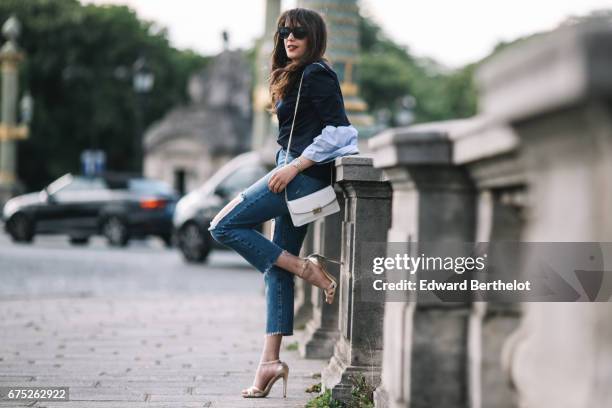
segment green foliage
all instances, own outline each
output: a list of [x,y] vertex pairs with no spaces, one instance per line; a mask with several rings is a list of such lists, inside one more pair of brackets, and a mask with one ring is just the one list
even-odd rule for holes
[[320,393],[321,391],[321,382],[314,384],[309,387],[305,390],[305,392],[310,393],[315,393],[313,392]]
[[416,104],[413,109],[416,123],[474,116],[476,109],[476,93],[472,80],[473,66],[468,66],[462,69],[450,71],[429,58],[418,58],[412,55],[407,47],[401,46],[386,37],[381,28],[368,18],[361,16],[359,25],[361,52],[358,67],[358,79],[362,96],[373,113],[381,109],[388,110],[391,114],[390,126],[397,126],[396,117],[401,105],[399,99],[409,94],[416,99]]
[[[351,385],[351,397],[346,403],[333,399],[329,389],[308,402],[305,408],[374,408],[373,393],[375,389],[374,385],[368,382],[364,376],[360,374],[350,375]],[[308,388],[305,392],[320,392],[321,388],[321,382]]]
[[296,341],[291,343],[290,343],[286,346],[286,350],[290,351],[294,351],[298,350],[298,342]]
[[[404,95],[411,95],[417,100],[413,110],[415,123],[470,117],[477,113],[477,92],[473,79],[475,68],[506,48],[544,34],[536,33],[521,37],[509,42],[501,42],[496,45],[489,56],[459,69],[449,70],[431,59],[412,55],[408,48],[395,43],[385,35],[382,29],[375,22],[364,16],[359,17],[359,28],[361,52],[357,70],[361,94],[373,113],[381,109],[391,112],[390,126],[397,126],[397,113],[401,106],[399,102]],[[600,22],[608,23],[612,18],[612,10],[601,9],[584,16],[571,16],[559,26],[571,25],[587,22],[595,23]]]
[[99,148],[106,151],[108,169],[129,170],[135,139],[138,133],[137,108],[138,101],[132,86],[131,78],[132,66],[138,57],[145,56],[155,76],[155,84],[143,107],[143,128],[162,116],[169,108],[186,100],[186,83],[191,72],[204,66],[208,60],[190,51],[180,51],[170,46],[165,30],[148,21],[140,21],[132,10],[124,6],[110,6],[82,5],[76,0],[3,0],[0,4],[0,24],[14,13],[23,25],[19,43],[26,55],[21,71],[20,88],[29,90],[34,99],[34,116],[29,140],[19,142],[18,173],[29,189],[38,189],[54,178],[68,171],[78,172],[80,167],[79,156],[82,149]]
[[306,408],[345,408],[345,405],[339,401],[335,400],[331,397],[331,390],[326,390],[324,393],[311,400],[307,402]]
[[348,405],[351,408],[374,408],[373,395],[374,389],[375,391],[375,386],[369,383],[363,375],[359,374],[360,375],[351,375],[352,388],[351,393],[351,399]]

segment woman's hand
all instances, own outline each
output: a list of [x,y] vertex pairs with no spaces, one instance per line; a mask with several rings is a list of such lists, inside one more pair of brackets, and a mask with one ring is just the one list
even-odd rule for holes
[[291,165],[285,165],[275,172],[271,176],[268,183],[268,186],[271,191],[275,193],[279,193],[283,191],[289,183],[298,173],[298,169]]

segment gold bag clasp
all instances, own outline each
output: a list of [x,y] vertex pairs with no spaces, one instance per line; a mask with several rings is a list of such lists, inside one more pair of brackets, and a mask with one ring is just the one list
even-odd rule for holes
[[316,214],[322,211],[322,208],[320,207],[316,207],[318,208],[313,209],[313,214]]

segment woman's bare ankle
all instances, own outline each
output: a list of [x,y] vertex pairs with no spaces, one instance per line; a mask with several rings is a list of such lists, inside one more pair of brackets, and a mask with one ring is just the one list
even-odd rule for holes
[[275,265],[292,273],[299,276],[305,260],[292,254],[285,250],[283,250],[280,255],[276,260]]
[[[322,289],[326,288],[330,285],[331,281],[320,272],[321,267],[311,263],[300,257],[295,256],[287,251],[283,250],[275,263],[278,266],[294,274],[315,286]],[[312,270],[312,268],[319,269],[319,273]]]
[[262,355],[260,359],[260,363],[265,363],[273,361],[279,360],[279,356],[269,355]]

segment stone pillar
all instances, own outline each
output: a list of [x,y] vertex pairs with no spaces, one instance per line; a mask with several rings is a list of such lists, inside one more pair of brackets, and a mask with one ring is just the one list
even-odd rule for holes
[[[608,23],[581,24],[564,28],[504,51],[485,64],[478,72],[483,110],[496,120],[508,122],[519,136],[528,189],[526,222],[523,240],[529,242],[612,242],[612,219],[609,215],[612,206],[612,54],[609,47],[612,42],[612,29]],[[511,383],[517,388],[519,406],[530,408],[579,408],[612,406],[612,308],[609,303],[532,303],[524,303],[524,316],[519,329],[506,345],[505,355]],[[602,288],[609,284],[612,274],[607,269],[603,274]],[[528,279],[535,268],[528,259],[524,269]],[[609,254],[604,253],[604,264],[610,269]]]
[[[333,354],[333,348],[339,336],[338,321],[338,301],[330,305],[324,301],[322,291],[313,288],[312,295],[313,311],[311,320],[307,323],[305,335],[299,346],[300,354],[306,358],[330,358]],[[314,244],[311,252],[316,252],[333,259],[341,259],[341,237],[342,221],[344,217],[344,197],[340,188],[336,183],[336,193],[341,209],[338,213],[326,217],[314,223]],[[328,263],[328,271],[339,281],[340,277],[340,269],[338,264]]]
[[[297,330],[303,330],[308,322],[313,318],[313,304],[312,297],[313,289],[312,285],[306,282],[302,279],[295,279],[294,324],[294,328]],[[315,236],[315,232],[313,229],[313,225],[309,225],[302,247],[300,251],[300,256],[303,257],[311,253],[314,246]]]
[[[478,191],[476,210],[476,242],[521,241],[525,217],[525,175],[520,161],[518,136],[508,126],[491,121],[485,117],[476,117],[471,120],[471,125],[454,135],[454,162],[467,168]],[[470,313],[468,333],[468,362],[469,404],[471,408],[512,408],[517,406],[502,360],[504,348],[520,320],[520,303],[507,303],[474,301]],[[498,263],[491,256],[489,262]]]
[[[469,363],[468,367],[470,388],[469,393],[471,408],[513,408],[517,406],[508,378],[508,374],[504,368],[502,357],[505,345],[518,325],[521,316],[519,303],[473,302],[468,333],[469,343],[468,349]],[[509,191],[498,191],[484,190],[479,193],[478,218],[478,227],[484,223],[492,226],[488,233],[484,231],[476,237],[478,242],[521,241],[524,209],[520,202],[509,201],[510,196],[516,192]],[[521,188],[516,194],[522,197],[523,192]]]
[[362,242],[384,242],[389,225],[391,206],[391,191],[389,183],[382,178],[382,172],[372,167],[372,159],[364,156],[345,156],[336,160],[337,182],[341,187],[345,195],[344,216],[342,224],[341,257],[343,264],[340,271],[340,291],[336,293],[339,310],[339,322],[340,336],[334,347],[334,354],[322,374],[322,384],[325,389],[331,389],[333,398],[346,401],[350,398],[352,385],[350,376],[362,374],[371,384],[379,385],[382,347],[382,329],[384,306],[384,299],[382,293],[378,303],[369,298],[367,302],[361,297],[361,285],[368,284],[371,273],[371,266],[362,264],[361,258],[357,252]]
[[[431,241],[471,242],[474,238],[475,214],[475,191],[466,169],[452,164],[452,143],[443,127],[429,126],[429,129],[409,128],[390,129],[369,140],[369,146],[372,150],[375,167],[383,169],[393,187],[393,201],[392,222],[387,241],[415,243]],[[376,393],[376,406],[405,407],[468,407],[468,383],[466,379],[468,331],[470,304],[461,302],[431,304],[427,301],[414,298],[414,293],[406,291],[406,303],[387,302],[385,314],[383,385]]]

